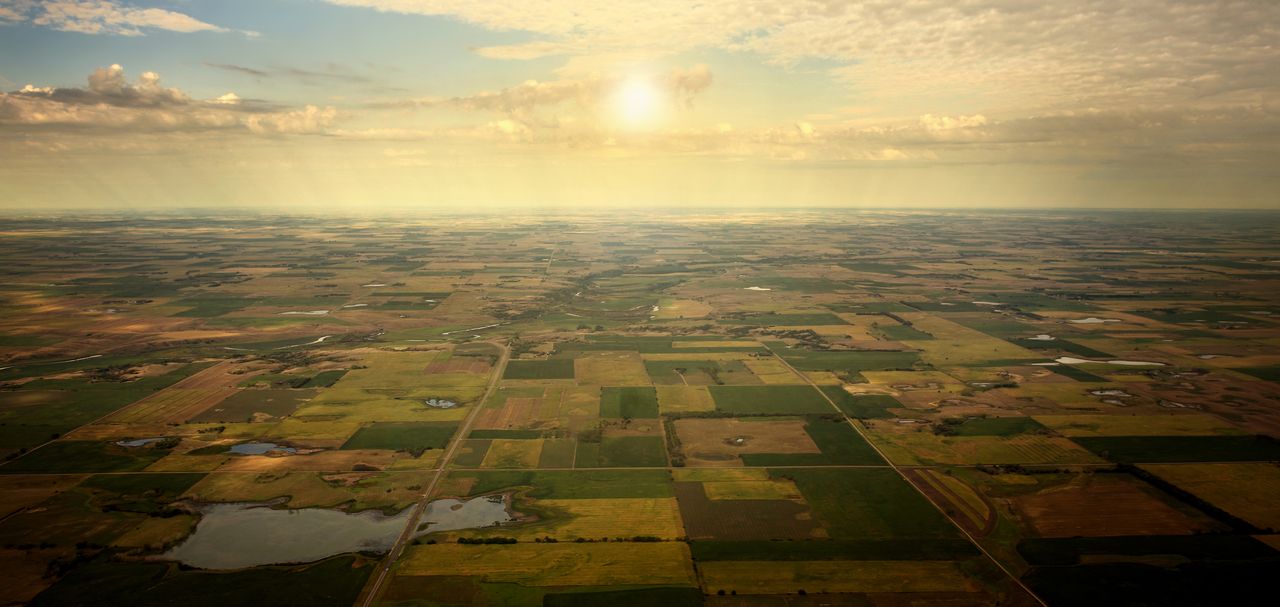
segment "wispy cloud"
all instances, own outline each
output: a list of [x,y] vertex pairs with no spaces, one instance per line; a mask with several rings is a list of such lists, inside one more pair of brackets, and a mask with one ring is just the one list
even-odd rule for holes
[[[451,107],[480,112],[496,112],[516,120],[532,124],[547,121],[538,118],[536,112],[541,109],[569,106],[590,115],[600,112],[602,103],[619,88],[623,81],[622,77],[593,74],[587,76],[546,81],[530,80],[495,91],[482,91],[467,95],[448,97],[436,97],[382,101],[369,105],[374,108],[414,108]],[[674,68],[664,74],[654,75],[647,78],[649,85],[672,106],[690,106],[695,98],[713,84],[713,74],[706,64],[698,64],[688,68]]]
[[1069,2],[1011,3],[1004,0],[981,0],[959,3],[949,0],[874,0],[855,2],[799,2],[791,0],[651,0],[641,3],[615,3],[586,0],[549,0],[531,11],[526,0],[327,0],[332,3],[400,13],[445,16],[496,31],[521,31],[535,34],[535,41],[476,49],[484,57],[515,60],[564,55],[569,66],[599,67],[600,58],[654,59],[709,48],[754,53],[776,64],[791,65],[818,59],[851,88],[877,102],[896,107],[959,99],[990,107],[1042,110],[1134,101],[1201,102],[1215,98],[1280,92],[1280,46],[1273,42],[1280,34],[1280,3],[1268,0],[1188,3],[1175,0],[1081,0]]
[[251,67],[242,65],[212,62],[204,62],[205,66],[261,79],[270,78],[289,78],[309,85],[320,86],[336,83],[367,84],[375,82],[375,78],[340,63],[329,62],[317,69],[313,69],[291,66]]
[[[141,36],[150,31],[159,30],[184,33],[203,32],[229,32],[233,30],[205,22],[185,14],[160,8],[140,8],[129,6],[113,0],[0,0],[0,21],[27,23],[56,30],[92,34],[131,36]],[[241,32],[254,37],[254,32]]]

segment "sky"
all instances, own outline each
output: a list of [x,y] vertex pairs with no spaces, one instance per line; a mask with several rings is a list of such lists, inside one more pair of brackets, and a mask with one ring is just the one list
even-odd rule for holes
[[0,0],[0,208],[13,210],[215,208],[310,210],[883,207],[1280,208],[1280,1],[1094,0],[1027,2],[1008,0],[744,1],[375,0]]

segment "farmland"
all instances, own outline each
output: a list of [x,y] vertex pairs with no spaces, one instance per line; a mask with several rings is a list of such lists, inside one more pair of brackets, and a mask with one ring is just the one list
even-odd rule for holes
[[[540,217],[362,220],[357,228],[304,217],[150,218],[133,225],[84,219],[12,221],[0,249],[15,277],[0,288],[0,555],[14,603],[75,604],[87,595],[151,606],[192,592],[231,603],[387,606],[450,604],[574,605],[985,604],[1070,606],[1131,592],[1134,580],[1186,591],[1190,580],[1231,579],[1241,596],[1264,587],[1280,556],[1279,476],[1280,275],[1271,216],[1228,222],[1219,234],[1185,239],[1185,218],[1061,214],[821,213],[799,211],[752,219],[670,215],[624,225],[616,218],[586,214],[559,223]],[[356,537],[323,558],[279,559],[227,570],[190,565],[177,547],[238,545],[264,535],[278,544],[339,539],[367,526],[378,535]],[[282,520],[266,534],[249,519]],[[317,513],[332,526],[303,527]],[[239,507],[244,519],[218,518]]]

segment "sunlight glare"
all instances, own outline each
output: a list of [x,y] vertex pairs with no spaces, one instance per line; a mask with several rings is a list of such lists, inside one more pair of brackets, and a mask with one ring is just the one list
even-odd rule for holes
[[626,126],[636,128],[651,126],[659,116],[661,108],[661,94],[651,79],[643,77],[631,77],[622,82],[615,94],[614,105],[619,117]]

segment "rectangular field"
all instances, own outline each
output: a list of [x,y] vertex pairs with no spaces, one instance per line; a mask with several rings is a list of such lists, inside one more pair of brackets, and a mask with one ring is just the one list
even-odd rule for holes
[[689,586],[697,584],[687,546],[680,542],[658,542],[654,543],[586,543],[483,545],[440,544],[412,546],[402,562],[398,574],[408,576],[476,576],[490,583],[513,583],[528,586],[608,586],[653,585]]
[[809,385],[715,386],[708,387],[718,410],[738,414],[811,414],[832,413],[835,408],[816,390]]

